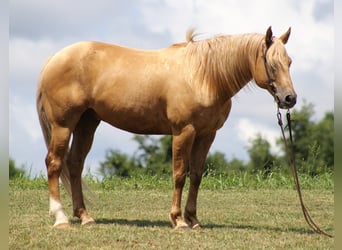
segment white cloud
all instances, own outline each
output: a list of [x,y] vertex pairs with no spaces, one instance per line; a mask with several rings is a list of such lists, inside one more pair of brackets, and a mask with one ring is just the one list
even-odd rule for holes
[[[20,97],[16,96],[10,96],[9,111],[9,124],[11,128],[13,125],[20,126],[29,138],[25,138],[26,141],[31,141],[35,143],[43,137],[41,132],[35,105],[29,104],[24,102]],[[15,131],[10,129],[10,142],[16,135]]]
[[256,135],[260,135],[269,142],[271,146],[271,150],[274,154],[279,152],[279,148],[276,144],[276,140],[279,138],[280,134],[279,130],[275,130],[272,126],[272,128],[264,125],[264,124],[254,121],[251,120],[247,118],[243,118],[238,121],[237,126],[237,134],[240,139],[246,144],[250,144],[251,140],[253,140],[258,136]]
[[11,5],[10,22],[11,36],[20,37],[29,37],[35,40],[50,38],[57,40],[62,40],[66,37],[81,37],[96,33],[100,29],[104,26],[108,25],[108,21],[123,13],[119,10],[124,9],[129,1],[116,1],[102,0],[98,2],[76,0],[72,1],[63,0],[57,1],[32,0],[26,1],[12,0]]
[[53,41],[49,40],[39,40],[37,41],[28,39],[18,38],[14,38],[16,39],[11,39],[9,48],[10,58],[9,62],[10,68],[10,74],[15,75],[17,71],[26,74],[35,73],[38,69],[42,67],[47,58],[61,48],[61,45]]

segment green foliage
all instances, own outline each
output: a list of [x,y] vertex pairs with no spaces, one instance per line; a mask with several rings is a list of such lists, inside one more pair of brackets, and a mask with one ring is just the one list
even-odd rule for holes
[[25,176],[25,171],[23,169],[16,167],[15,161],[11,158],[9,160],[9,179],[13,179],[21,176]]
[[261,134],[258,134],[255,139],[251,141],[251,145],[248,150],[249,155],[250,159],[249,166],[250,170],[255,173],[256,172],[262,171],[264,177],[265,177],[269,176],[272,172],[273,165],[276,157],[271,154],[270,149],[271,148],[270,144],[266,139],[262,138]]
[[316,123],[317,122],[312,121],[312,117],[314,114],[314,109],[312,104],[305,103],[300,110],[294,110],[292,113],[292,123],[294,150],[296,157],[296,162],[298,163],[299,171],[314,175],[312,176],[329,171],[333,171],[334,163],[334,116],[332,112],[327,112],[323,118],[323,119]]
[[127,177],[131,176],[137,166],[135,165],[133,160],[129,158],[126,154],[122,153],[118,150],[111,150],[111,149],[106,152],[106,157],[105,161],[101,162],[100,163],[100,167],[99,171],[102,176],[107,178],[109,177],[118,176],[123,177]]
[[216,152],[208,154],[205,165],[204,176],[210,175],[212,172],[217,173],[228,173],[228,163],[225,156],[222,152]]
[[[265,178],[262,171],[251,173],[247,171],[240,171],[232,172],[228,175],[221,174],[213,171],[208,172],[203,178],[201,185],[201,190],[220,190],[243,189],[257,189],[261,188],[266,189],[294,189],[293,177],[289,174],[285,174],[277,169]],[[151,190],[156,189],[160,190],[171,191],[173,187],[172,182],[172,176],[153,176],[145,174],[141,174],[128,177],[122,177],[114,175],[110,178],[106,178],[101,181],[90,175],[85,176],[84,180],[91,189],[110,190]],[[314,176],[304,173],[299,174],[299,179],[303,190],[334,190],[334,174],[328,172]],[[31,179],[24,176],[17,176],[9,181],[10,188],[14,190],[31,190],[35,189],[44,190],[48,190],[48,183],[46,177],[42,176]],[[185,190],[188,188],[189,182],[186,182]]]
[[314,109],[312,104],[304,104],[300,111],[294,110],[292,113],[292,123],[293,139],[294,143],[293,147],[297,157],[300,160],[307,160],[309,156],[309,152],[308,147],[313,141],[313,133],[314,123],[311,119],[314,114]]
[[317,143],[320,150],[320,154],[322,161],[326,164],[329,169],[332,169],[334,165],[334,114],[331,112],[327,112],[321,121],[320,121],[313,127],[314,141]]
[[21,175],[20,176],[12,177],[14,178],[10,179],[9,184],[10,188],[15,190],[19,189],[18,190],[26,189],[24,190],[31,190],[35,189],[46,190],[48,189],[48,182],[46,178],[44,176],[36,177],[32,179],[27,176]]
[[161,137],[159,140],[149,135],[136,135],[132,138],[138,143],[138,148],[132,157],[131,157],[117,150],[108,150],[104,161],[100,163],[99,173],[105,178],[110,178],[114,176],[125,177],[136,176],[142,174],[146,174],[156,176],[168,176],[171,174],[172,148],[172,138],[168,135]]
[[[246,171],[242,171],[233,173],[229,175],[225,175],[212,173],[204,177],[201,184],[201,189],[218,190],[241,189],[241,188],[252,189],[257,189],[261,188],[270,189],[294,189],[294,183],[292,175],[281,172],[277,170],[273,170],[273,172],[269,176],[265,177],[264,172],[260,171],[253,173]],[[319,189],[334,190],[334,177],[332,173],[326,173],[318,175],[314,177],[304,173],[299,175],[299,179],[302,189]]]
[[217,175],[227,176],[246,171],[246,166],[243,162],[243,161],[236,158],[234,158],[230,161],[226,159],[225,155],[221,152],[215,151],[217,152],[209,153],[208,155],[205,163],[205,167],[204,176]]
[[170,175],[172,171],[171,167],[172,157],[172,137],[169,135],[162,136],[159,140],[151,136],[147,135],[135,135],[133,139],[138,143],[138,149],[135,153],[135,159],[142,168],[144,173],[151,175],[155,175],[159,176],[166,175]]
[[44,189],[46,190],[48,186],[47,184],[47,180],[45,177],[41,176],[40,177],[36,176],[32,180],[29,175],[26,174],[23,168],[25,167],[17,168],[15,162],[11,157],[9,160],[9,186],[14,189]]

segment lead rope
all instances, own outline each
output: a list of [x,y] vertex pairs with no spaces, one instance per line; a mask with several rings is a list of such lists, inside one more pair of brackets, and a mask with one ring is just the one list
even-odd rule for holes
[[291,117],[290,110],[288,110],[286,114],[287,120],[287,124],[289,131],[290,143],[290,147],[288,147],[288,144],[286,138],[282,120],[282,116],[278,107],[277,117],[279,126],[280,126],[287,155],[289,159],[289,162],[291,166],[292,173],[299,198],[303,214],[305,219],[308,224],[316,233],[324,235],[329,237],[333,236],[329,234],[322,230],[315,224],[310,215],[307,209],[304,204],[304,202],[302,196],[301,188],[298,177],[296,164],[295,159],[295,155],[293,145],[292,129],[291,124]]

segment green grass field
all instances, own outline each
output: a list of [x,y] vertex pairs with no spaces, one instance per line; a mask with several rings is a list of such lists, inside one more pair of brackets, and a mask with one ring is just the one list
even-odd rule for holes
[[[9,226],[9,249],[15,249],[333,249],[334,239],[315,234],[307,225],[302,215],[296,191],[290,187],[284,187],[260,185],[244,186],[218,184],[227,180],[205,178],[198,199],[198,214],[204,228],[197,230],[174,231],[168,220],[168,213],[170,208],[172,189],[171,180],[150,178],[117,179],[100,183],[90,182],[90,186],[98,197],[98,201],[92,205],[88,206],[88,210],[98,223],[88,227],[81,227],[78,220],[73,218],[71,228],[63,230],[52,229],[53,220],[48,216],[48,193],[45,181],[41,179],[33,181],[10,181]],[[309,211],[314,221],[330,234],[334,234],[334,194],[332,182],[321,188],[320,182],[314,184],[304,184],[303,196]],[[72,213],[71,198],[62,190],[62,200],[65,210],[70,217]]]

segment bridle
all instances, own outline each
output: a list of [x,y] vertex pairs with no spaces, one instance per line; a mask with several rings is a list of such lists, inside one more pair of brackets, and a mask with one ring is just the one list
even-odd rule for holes
[[267,78],[267,84],[270,88],[274,95],[275,100],[278,101],[280,101],[276,99],[278,98],[276,95],[276,88],[274,84],[275,80],[275,79],[272,78],[268,68],[267,57],[266,57],[269,47],[265,47],[267,46],[265,44],[263,55],[262,54],[265,70]]
[[279,106],[279,102],[278,98],[276,94],[276,88],[274,85],[274,80],[269,72],[267,60],[266,56],[269,48],[269,47],[264,46],[263,58],[265,70],[267,77],[267,83],[274,95],[274,97],[277,102],[278,106],[277,111],[277,115],[278,123],[280,127],[286,151],[294,180],[300,203],[304,217],[309,226],[317,233],[330,237],[333,236],[320,229],[312,219],[304,203],[302,195],[301,188],[298,177],[297,169],[296,165],[294,148],[292,130],[292,122],[291,118],[290,109],[288,109],[286,114],[287,122],[287,126],[289,133],[289,137],[290,145],[288,145],[283,124],[282,117]]

